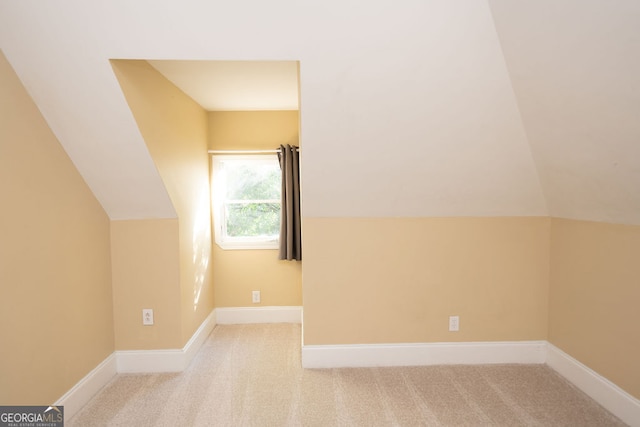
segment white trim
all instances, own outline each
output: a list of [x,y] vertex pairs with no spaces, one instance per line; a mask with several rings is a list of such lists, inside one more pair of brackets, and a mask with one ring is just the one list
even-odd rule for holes
[[545,362],[546,352],[546,341],[523,341],[521,342],[485,342],[439,343],[392,344],[338,345],[305,345],[302,349],[302,367],[307,368],[370,367],[383,366],[410,366],[456,364],[495,364],[506,363],[541,364]]
[[518,341],[514,342],[477,342],[443,343],[387,344],[340,345],[302,345],[302,367],[308,368],[374,367],[379,366],[416,366],[458,364],[472,365],[477,364],[541,364],[545,363],[620,419],[631,426],[640,427],[640,401],[623,390],[618,386],[546,341]]
[[186,369],[193,358],[199,349],[216,325],[215,318],[215,309],[205,320],[187,343],[182,349],[150,350],[116,351],[117,373],[139,373],[162,372],[180,372]]
[[117,361],[117,367],[118,373],[135,373],[170,372],[179,372],[183,371],[185,366],[184,359],[184,355],[183,350],[173,349],[167,350],[142,350],[120,351],[115,352]]
[[[414,366],[460,364],[546,364],[630,426],[640,427],[640,401],[591,369],[546,341],[517,341],[513,342],[480,342],[340,345],[302,345],[302,367],[307,368],[367,367],[383,366]],[[221,324],[274,323],[301,323],[302,307],[296,306],[252,307],[218,308],[211,313],[181,350],[161,350],[117,351],[109,356],[54,403],[65,408],[65,419],[70,419],[102,388],[118,373],[179,372],[185,370],[217,323]]]
[[271,236],[263,239],[259,237],[253,238],[236,238],[233,240],[228,239],[224,240],[220,239],[216,240],[216,244],[223,250],[279,250],[279,241],[278,236]]
[[553,369],[620,419],[631,426],[640,426],[640,401],[632,396],[610,381],[548,342],[546,363]]
[[227,164],[242,163],[258,166],[269,166],[279,173],[280,169],[277,157],[269,154],[255,155],[215,155],[211,156],[212,179],[212,206],[214,221],[214,241],[222,250],[273,250],[279,247],[277,231],[275,235],[269,236],[254,236],[234,237],[227,235],[226,223],[227,205],[240,202],[255,203],[281,203],[280,199],[261,200],[257,199],[245,200],[228,200],[227,171]]
[[64,410],[65,420],[69,420],[99,391],[116,375],[116,360],[114,354],[112,353],[78,382],[60,398],[53,404],[56,406],[64,406]]
[[272,149],[270,150],[208,150],[208,153],[212,155],[242,155],[263,154],[276,154],[280,153],[281,149]]
[[[277,149],[263,150],[208,150],[208,153],[212,155],[240,155],[263,154],[277,154],[281,152],[281,149]],[[295,151],[299,151],[299,147],[295,147]]]
[[267,323],[301,323],[302,317],[302,306],[260,306],[258,307],[228,307],[216,309],[216,320],[217,324],[244,324]]
[[186,369],[189,365],[213,330],[216,325],[216,319],[215,308],[207,317],[193,335],[183,348],[185,363],[184,369]]

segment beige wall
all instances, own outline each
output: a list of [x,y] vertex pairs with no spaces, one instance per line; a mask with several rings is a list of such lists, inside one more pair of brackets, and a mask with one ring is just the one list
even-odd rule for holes
[[[202,108],[168,81],[145,61],[118,61],[111,62],[144,139],[168,191],[178,215],[179,220],[166,227],[174,227],[173,231],[165,230],[167,240],[177,236],[179,250],[175,252],[176,262],[168,265],[178,265],[179,278],[175,285],[180,303],[178,314],[169,312],[170,319],[162,319],[162,313],[156,313],[157,325],[170,323],[180,325],[180,348],[185,344],[213,309],[213,287],[211,275],[211,227],[209,173],[209,158],[207,152],[207,114]],[[116,318],[128,319],[127,342],[136,341],[135,332],[139,328],[141,307],[135,313],[115,311]],[[133,285],[141,288],[137,291],[143,295],[151,295],[157,291],[156,284],[149,281],[142,281]],[[139,272],[131,272],[131,280],[137,274],[157,266],[150,265],[144,268],[141,264]],[[138,340],[139,345],[145,344]]]
[[109,219],[65,153],[1,52],[0,54],[0,192],[1,198],[0,220],[0,404],[42,405],[54,402],[114,351],[109,235]]
[[[178,235],[178,219],[165,219],[161,220],[138,220],[112,221],[111,229],[115,345],[117,350],[160,349],[181,348],[182,344],[180,293],[179,237]],[[154,326],[142,325],[142,308],[154,308]]]
[[[224,250],[214,244],[213,252],[215,293],[216,306],[221,307],[302,305],[301,262],[279,261],[277,250]],[[298,138],[298,111],[254,111],[252,112],[212,112],[208,113],[209,123],[209,148],[219,150],[244,150],[255,149],[259,150],[276,149],[281,144],[299,145]],[[251,290],[261,290],[261,304],[251,304]]]
[[282,144],[300,145],[299,136],[299,122],[298,111],[217,111],[208,113],[208,131],[209,149],[216,150],[265,150],[276,149]]
[[615,383],[635,397],[640,399],[640,334],[637,329],[640,324],[640,311],[638,307],[640,300],[640,226],[619,225],[553,218],[551,228],[551,277],[549,314],[549,341],[578,360]]
[[[549,257],[549,218],[525,217],[517,218],[309,218],[303,219],[304,283],[304,344],[402,343],[408,342],[545,340],[547,336]],[[460,316],[460,332],[448,332],[448,318],[451,314]]]

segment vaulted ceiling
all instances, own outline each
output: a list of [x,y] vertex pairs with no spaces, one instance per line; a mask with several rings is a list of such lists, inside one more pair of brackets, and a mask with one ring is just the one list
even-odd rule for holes
[[635,0],[450,1],[348,1],[302,2],[296,0],[182,1],[161,0],[92,2],[77,0],[39,2],[0,0],[0,47],[72,160],[112,219],[159,218],[176,215],[110,65],[109,59],[271,61],[299,61],[303,158],[303,211],[307,216],[478,216],[545,215],[640,225],[640,3]]

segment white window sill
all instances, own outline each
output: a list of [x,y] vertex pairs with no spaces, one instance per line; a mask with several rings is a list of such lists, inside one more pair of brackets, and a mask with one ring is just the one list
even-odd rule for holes
[[279,249],[279,241],[253,242],[243,242],[231,241],[223,242],[216,240],[216,244],[223,250],[275,250]]

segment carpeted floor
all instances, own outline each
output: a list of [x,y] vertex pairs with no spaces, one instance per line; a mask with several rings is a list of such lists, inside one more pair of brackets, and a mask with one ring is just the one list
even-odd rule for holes
[[217,326],[187,370],[176,374],[118,375],[66,425],[73,426],[385,426],[619,426],[625,425],[549,368],[543,365],[434,366],[430,367],[302,370],[300,363],[300,324]]

